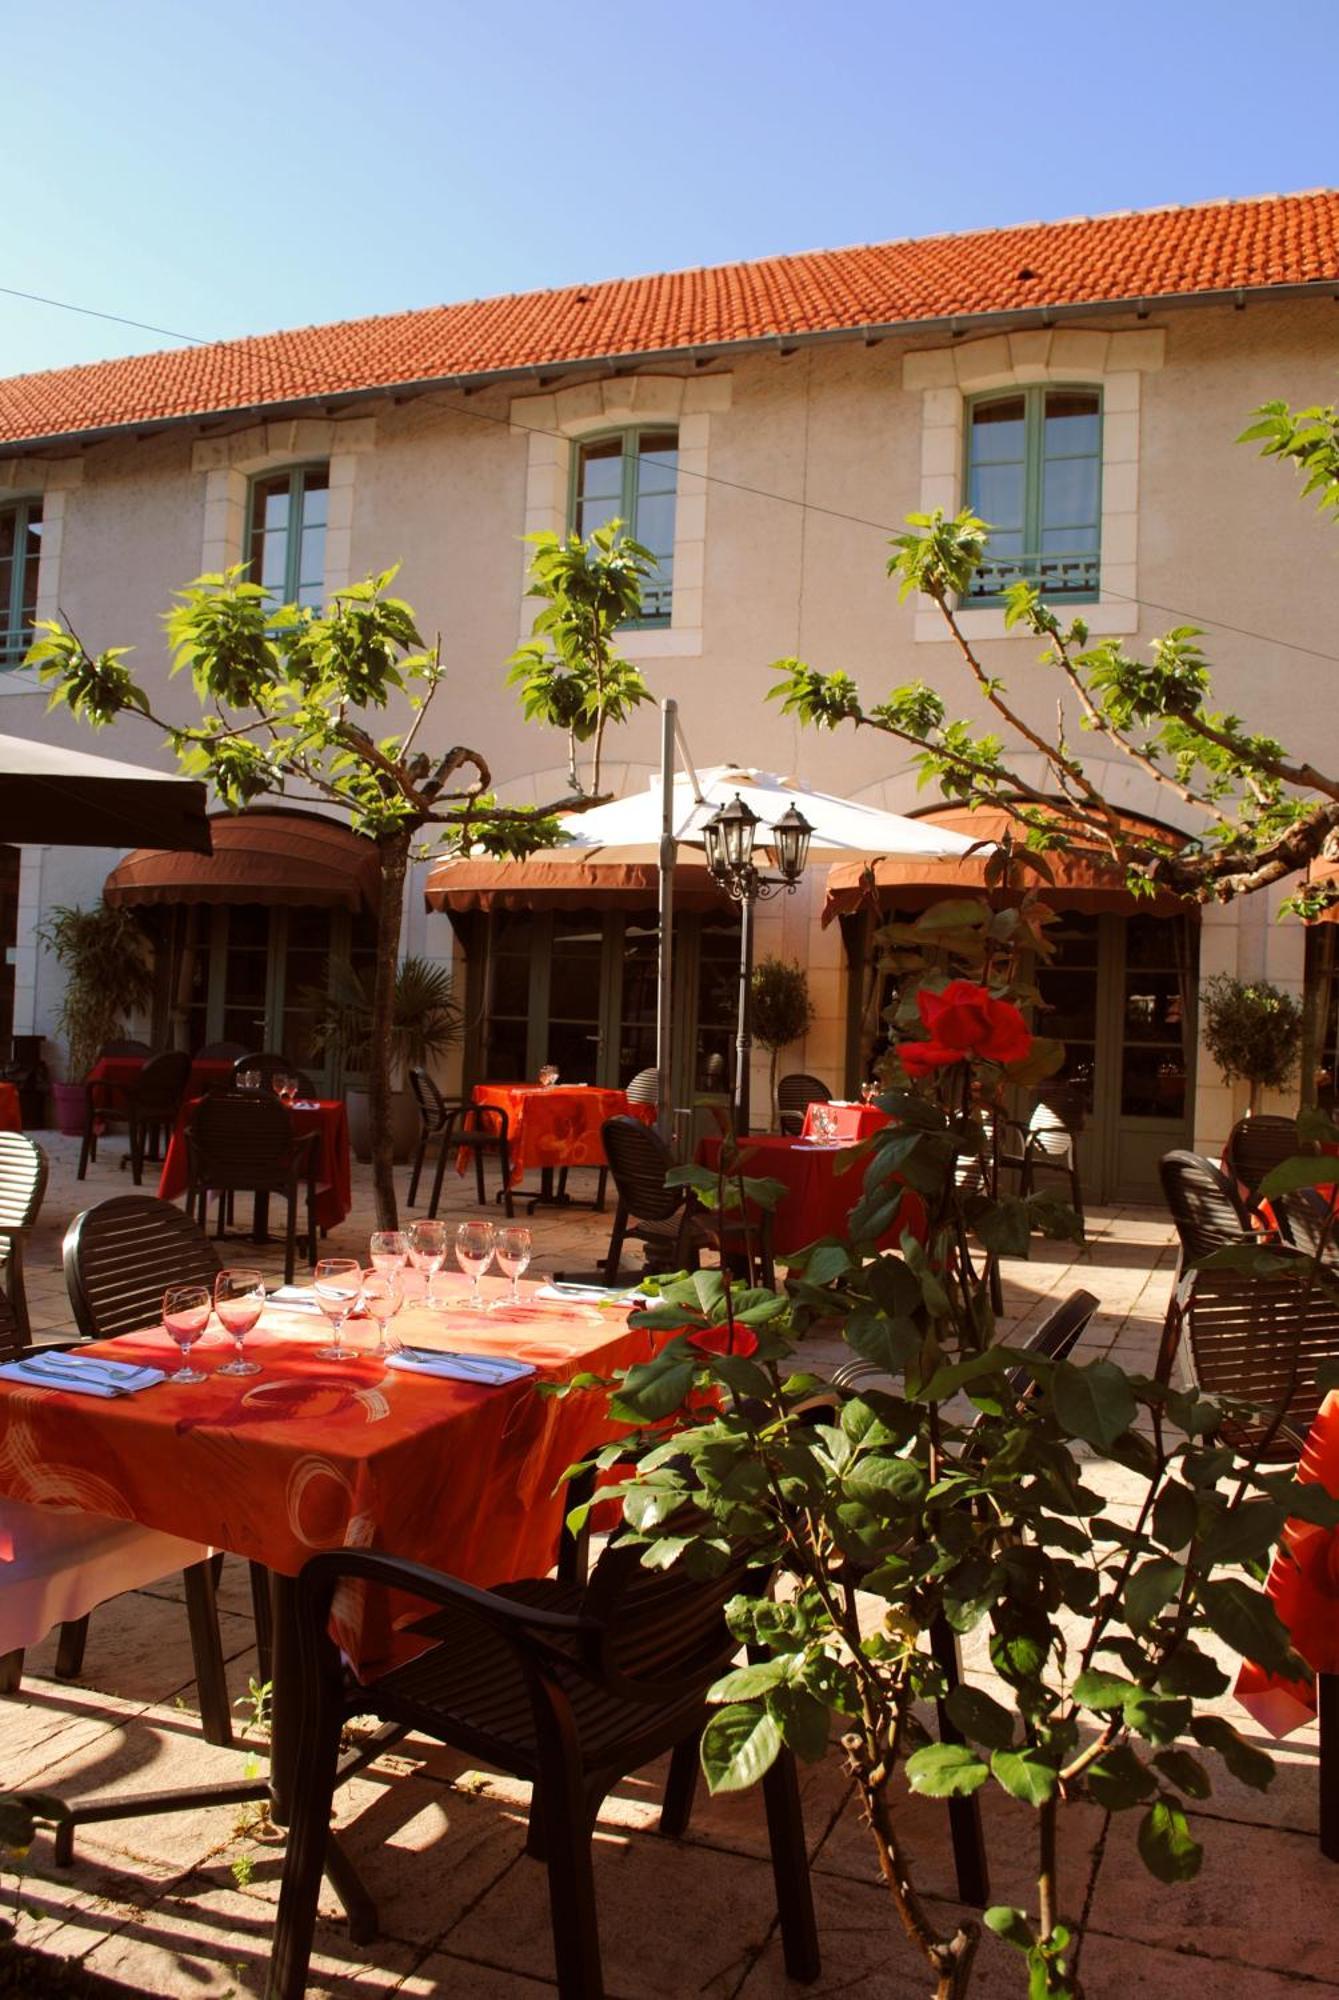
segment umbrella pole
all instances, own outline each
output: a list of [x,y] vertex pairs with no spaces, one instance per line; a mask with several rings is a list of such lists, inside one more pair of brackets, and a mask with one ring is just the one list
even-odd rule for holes
[[662,701],[661,773],[662,813],[658,875],[658,907],[659,929],[656,1056],[657,1077],[657,1128],[668,1143],[673,1140],[672,1078],[673,910],[673,900],[676,845],[673,833],[673,791],[678,704],[672,699]]

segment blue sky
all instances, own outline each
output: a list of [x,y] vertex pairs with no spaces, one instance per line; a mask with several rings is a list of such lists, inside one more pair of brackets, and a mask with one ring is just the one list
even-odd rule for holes
[[[1339,9],[1332,0],[1125,0],[1123,5],[925,5],[680,0],[673,8],[598,0],[560,8],[497,0],[232,0],[222,9],[182,0],[9,0],[3,30],[9,196],[0,244],[0,284],[207,339],[571,281],[1042,218],[1303,188],[1339,181],[1325,90],[1339,54]],[[0,375],[170,345],[163,337],[0,295]]]

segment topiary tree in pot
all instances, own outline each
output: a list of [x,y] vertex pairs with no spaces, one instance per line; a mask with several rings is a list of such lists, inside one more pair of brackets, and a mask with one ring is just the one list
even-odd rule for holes
[[753,970],[750,997],[750,1016],[754,1040],[770,1053],[769,1079],[773,1128],[778,1122],[777,1086],[778,1059],[780,1050],[802,1039],[813,1024],[814,1012],[805,971],[797,964],[768,955]]
[[1226,1081],[1244,1080],[1249,1086],[1249,1113],[1256,1113],[1261,1088],[1283,1088],[1296,1070],[1305,1016],[1300,1002],[1268,982],[1248,982],[1220,973],[1203,982],[1200,999],[1203,1042]]
[[65,1079],[54,1086],[59,1130],[75,1135],[83,1129],[84,1081],[105,1042],[125,1036],[129,1016],[150,1004],[154,982],[146,953],[147,939],[132,912],[112,907],[100,900],[94,907],[56,906],[36,935],[66,971],[66,984],[55,1024],[65,1044]]

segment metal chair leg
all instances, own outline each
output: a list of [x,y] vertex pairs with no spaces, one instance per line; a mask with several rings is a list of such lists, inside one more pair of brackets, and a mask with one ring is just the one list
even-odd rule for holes
[[421,1130],[412,1166],[411,1175],[406,1201],[407,1206],[412,1207],[416,1202],[420,1178],[425,1158],[427,1138],[425,1132]]
[[232,1745],[233,1737],[230,1709],[212,1569],[208,1559],[186,1567],[183,1577],[203,1735],[207,1741],[224,1746]]

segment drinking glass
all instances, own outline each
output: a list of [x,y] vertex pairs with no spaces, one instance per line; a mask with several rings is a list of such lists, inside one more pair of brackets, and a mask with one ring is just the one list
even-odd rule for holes
[[297,1099],[299,1085],[296,1077],[287,1073],[276,1073],[273,1079],[274,1093],[285,1107],[291,1108]]
[[263,1311],[266,1298],[262,1273],[253,1269],[224,1269],[216,1275],[214,1287],[214,1309],[223,1327],[234,1339],[236,1356],[218,1370],[220,1374],[242,1376],[260,1373],[259,1364],[244,1357],[244,1339],[256,1326]]
[[377,1357],[384,1358],[388,1351],[386,1331],[388,1322],[398,1313],[403,1303],[403,1295],[397,1272],[374,1270],[364,1275],[362,1283],[362,1298],[365,1311],[378,1325]]
[[258,1091],[261,1086],[261,1072],[257,1069],[248,1069],[237,1073],[235,1080],[236,1088],[241,1091]]
[[507,1225],[497,1228],[495,1248],[498,1265],[503,1273],[512,1279],[510,1294],[497,1303],[515,1305],[520,1303],[519,1280],[531,1261],[533,1245],[532,1234],[528,1227],[517,1225]]
[[445,1261],[447,1245],[446,1225],[440,1222],[426,1220],[413,1223],[408,1232],[408,1254],[413,1267],[426,1275],[425,1306],[434,1307],[433,1280]]
[[495,1245],[495,1229],[489,1221],[466,1221],[458,1226],[455,1242],[456,1258],[460,1267],[471,1279],[471,1289],[467,1303],[472,1310],[484,1310],[484,1303],[480,1289],[480,1279],[491,1260]]
[[873,1080],[861,1082],[860,1089],[860,1095],[863,1103],[867,1105],[872,1104],[878,1095],[880,1087],[877,1081]]
[[211,1311],[211,1297],[207,1286],[195,1284],[168,1287],[163,1296],[163,1326],[182,1351],[182,1363],[170,1378],[178,1383],[195,1383],[207,1379],[205,1373],[190,1366],[190,1350],[194,1343],[207,1329]]
[[374,1270],[397,1281],[409,1258],[409,1244],[406,1234],[398,1230],[372,1232],[370,1240],[369,1252],[371,1264]]
[[557,1067],[550,1063],[545,1063],[538,1072],[538,1082],[542,1087],[547,1088],[554,1086],[559,1080],[560,1073]]
[[351,1358],[351,1351],[342,1345],[343,1324],[358,1301],[362,1278],[361,1266],[356,1260],[347,1258],[331,1258],[318,1261],[314,1275],[314,1290],[318,1305],[331,1324],[334,1338],[330,1344],[315,1351],[319,1358],[341,1361]]

